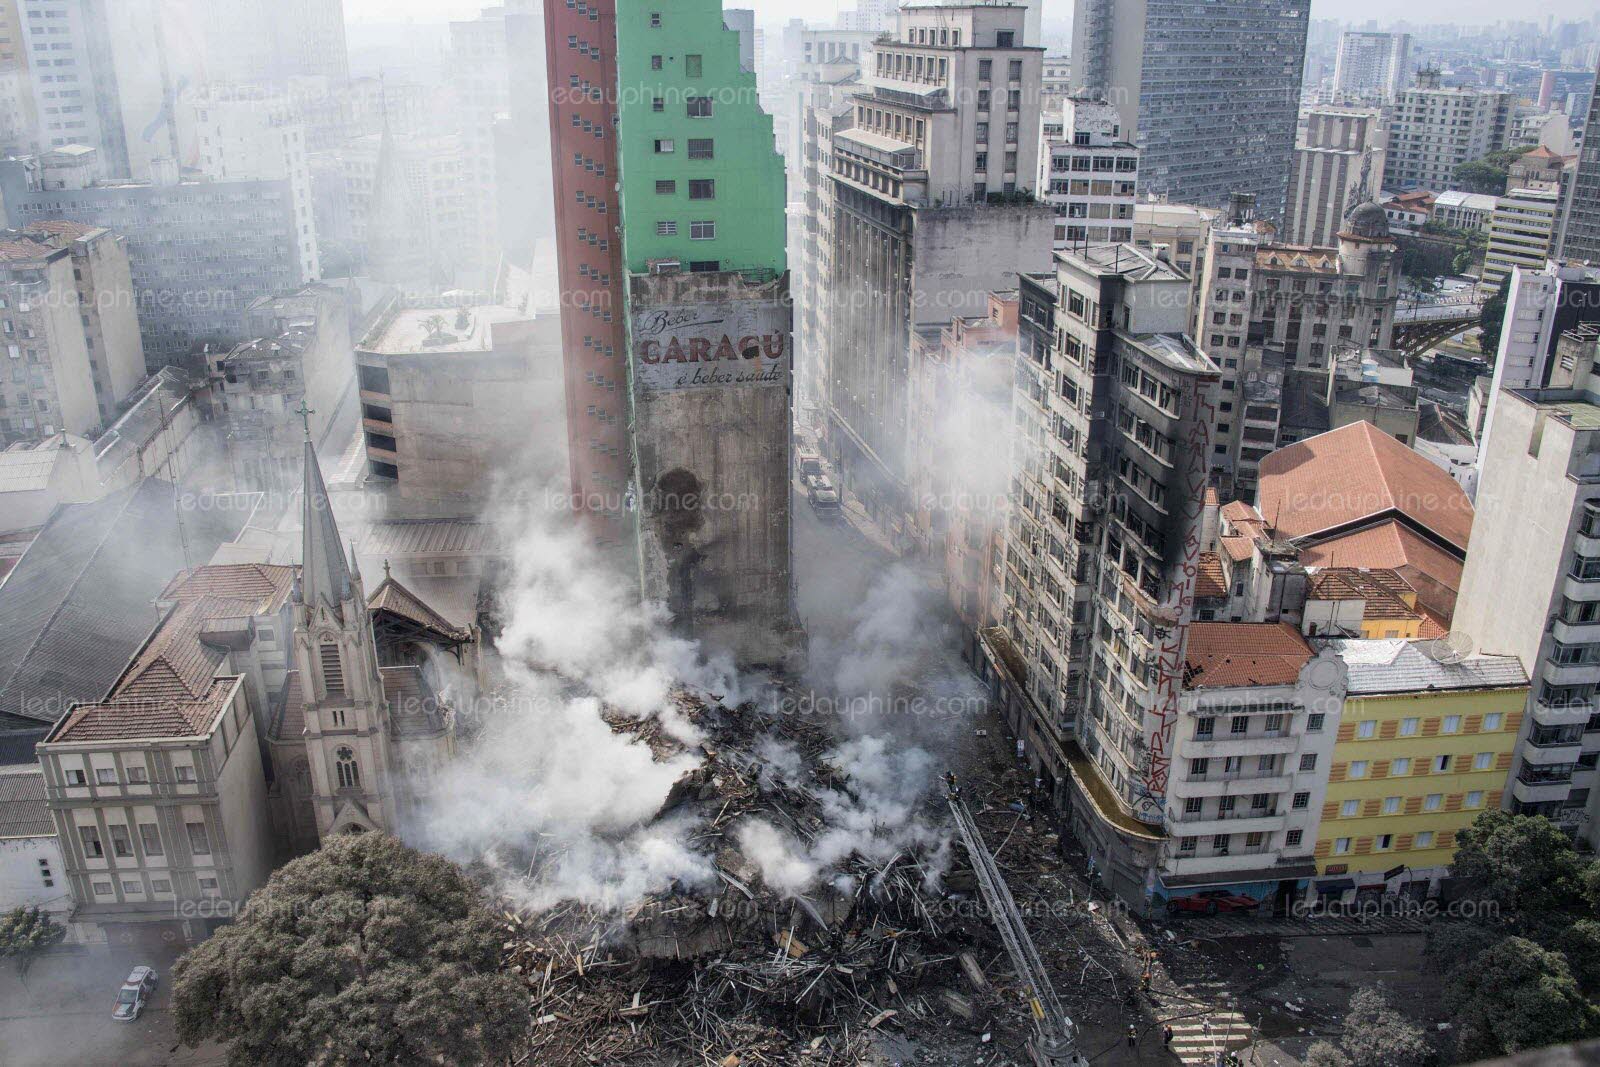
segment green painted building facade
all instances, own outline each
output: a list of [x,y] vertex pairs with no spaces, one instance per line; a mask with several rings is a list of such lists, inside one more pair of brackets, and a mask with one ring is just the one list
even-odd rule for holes
[[741,70],[738,33],[723,27],[721,0],[617,0],[618,139],[625,270],[646,273],[652,262],[677,260],[683,270],[717,270],[780,274],[786,269],[785,164],[775,146],[772,118],[759,108],[755,72]]

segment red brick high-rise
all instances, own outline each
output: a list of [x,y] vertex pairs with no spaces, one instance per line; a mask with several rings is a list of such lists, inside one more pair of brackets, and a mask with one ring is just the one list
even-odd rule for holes
[[615,117],[615,0],[550,0],[544,5],[551,132],[551,147],[572,494],[600,543],[621,544],[624,536],[623,507],[632,465],[627,440],[626,338]]

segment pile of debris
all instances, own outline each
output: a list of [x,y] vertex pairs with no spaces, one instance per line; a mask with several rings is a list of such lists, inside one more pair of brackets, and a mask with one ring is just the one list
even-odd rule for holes
[[[766,885],[759,868],[738,847],[736,828],[745,818],[760,818],[809,845],[826,827],[820,796],[851,792],[851,783],[827,758],[834,745],[827,732],[805,718],[766,712],[750,704],[732,708],[681,693],[678,708],[703,739],[688,746],[658,720],[610,719],[613,729],[634,735],[662,758],[694,748],[701,763],[676,784],[661,811],[696,815],[693,846],[712,859],[717,881],[713,890],[673,887],[617,914],[572,901],[535,913],[502,902],[505,966],[523,976],[530,994],[532,1025],[527,1063],[827,1064],[871,1062],[876,1041],[903,1026],[926,1031],[930,1019],[982,1029],[981,1011],[954,986],[983,982],[982,970],[968,950],[987,923],[945,907],[937,858],[906,849],[885,862],[855,854],[841,861],[810,894],[780,893]],[[781,772],[770,760],[775,742],[789,755]],[[529,870],[535,881],[544,860],[535,856]]]

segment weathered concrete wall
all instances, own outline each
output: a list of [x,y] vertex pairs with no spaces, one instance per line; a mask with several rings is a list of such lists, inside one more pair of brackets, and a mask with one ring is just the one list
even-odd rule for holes
[[791,596],[789,452],[792,396],[792,317],[786,273],[771,282],[751,283],[735,272],[630,276],[629,289],[630,364],[641,574],[645,596],[665,603],[680,626],[713,647],[725,648],[745,662],[777,663],[789,660],[794,621]]

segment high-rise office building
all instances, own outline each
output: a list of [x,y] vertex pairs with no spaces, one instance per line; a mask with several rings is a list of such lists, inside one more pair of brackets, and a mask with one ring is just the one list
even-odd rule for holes
[[622,259],[626,280],[628,374],[637,546],[644,594],[667,607],[678,629],[745,662],[783,664],[794,656],[795,623],[791,572],[789,447],[792,419],[793,345],[787,262],[784,163],[774,144],[772,118],[759,107],[755,72],[747,67],[738,32],[725,27],[720,0],[684,0],[667,8],[641,0],[620,0],[616,12],[618,145]]
[[1300,95],[1310,3],[1306,0],[1229,0],[1200,9],[1176,0],[1077,0],[1073,25],[1073,87],[1101,92],[1118,106],[1124,135],[1141,148],[1140,191],[1161,195],[1172,201],[1219,207],[1236,190],[1254,193],[1258,210],[1266,219],[1281,220],[1285,204]]
[[1405,33],[1346,31],[1341,35],[1335,69],[1333,88],[1339,100],[1349,102],[1386,102],[1392,100],[1406,83],[1409,72],[1410,35]]
[[1600,265],[1600,90],[1591,93],[1584,140],[1581,147],[1577,171],[1569,190],[1561,241],[1561,257]]
[[1041,129],[1039,192],[1055,213],[1054,246],[1059,248],[1088,243],[1127,242],[1132,240],[1139,158],[1135,146],[1121,137],[1119,114],[1111,104],[1087,95],[1067,97],[1057,112],[1045,115]]
[[1387,143],[1380,110],[1333,107],[1314,107],[1309,109],[1295,150],[1288,203],[1281,239],[1286,244],[1331,247],[1342,220],[1351,208],[1377,197],[1384,170]]
[[928,6],[903,6],[894,34],[879,40],[846,126],[836,122],[831,140],[832,222],[829,289],[837,296],[826,307],[829,350],[824,445],[844,484],[889,535],[911,541],[908,366],[913,331],[947,324],[952,314],[982,314],[991,291],[1013,287],[1015,273],[1046,268],[1053,234],[1053,213],[1031,196],[1039,180],[1039,113],[1042,49],[1023,46],[1026,10],[1018,5]]

